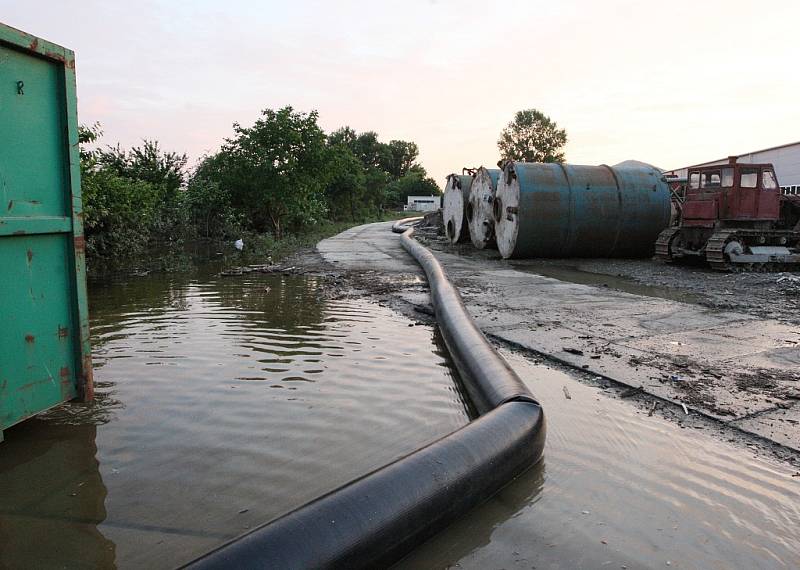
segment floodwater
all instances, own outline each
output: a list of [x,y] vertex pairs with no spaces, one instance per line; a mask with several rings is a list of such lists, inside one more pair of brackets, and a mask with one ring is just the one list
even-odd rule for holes
[[800,568],[800,472],[759,458],[740,447],[712,437],[686,423],[683,427],[639,409],[629,401],[611,398],[600,388],[580,384],[564,372],[532,363],[516,353],[501,351],[542,403],[549,423],[544,460],[489,501],[423,545],[397,566],[401,568],[457,567],[461,568],[612,569],[664,568],[677,569],[747,569]]
[[[150,276],[92,285],[90,292],[98,402],[91,406],[66,406],[8,430],[0,451],[0,567],[174,567],[255,526],[458,428],[471,416],[435,329],[412,323],[391,310],[365,300],[324,300],[314,278],[255,275],[223,279],[210,275]],[[544,405],[549,427],[545,457],[537,466],[400,562],[400,568],[800,568],[800,479],[795,470],[767,461],[685,424],[684,428],[577,381],[568,374],[502,351]]]
[[695,304],[701,303],[703,297],[679,288],[644,284],[629,278],[603,273],[595,273],[580,269],[570,261],[566,261],[561,264],[555,264],[547,260],[513,260],[508,263],[518,270],[529,272],[567,282],[603,287],[637,295]]
[[68,405],[9,429],[0,448],[0,568],[110,568],[169,568],[189,561],[221,543],[467,424],[469,413],[447,357],[431,326],[417,326],[389,309],[364,300],[323,300],[315,278],[260,275],[230,278],[207,275],[150,276],[89,285],[97,403],[91,406]]

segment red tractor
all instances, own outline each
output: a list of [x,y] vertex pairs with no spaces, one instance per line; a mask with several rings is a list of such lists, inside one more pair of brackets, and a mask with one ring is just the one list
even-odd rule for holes
[[713,269],[724,271],[790,271],[800,269],[800,196],[782,196],[772,164],[741,164],[736,162],[736,157],[729,157],[729,164],[689,168],[684,195],[674,204],[678,210],[677,225],[666,229],[660,234],[655,244],[656,258],[671,261],[679,259],[705,259]]

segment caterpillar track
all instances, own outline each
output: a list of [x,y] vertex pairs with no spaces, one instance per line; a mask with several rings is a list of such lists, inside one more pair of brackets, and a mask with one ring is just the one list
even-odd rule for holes
[[[731,256],[726,253],[726,248],[733,242],[738,242],[744,251],[753,246],[757,247],[762,244],[784,241],[782,246],[787,245],[795,250],[800,242],[800,232],[781,230],[721,230],[714,233],[706,244],[705,251],[706,260],[713,269],[718,271],[737,272],[747,271],[758,272],[773,272],[796,271],[800,270],[800,254],[793,254],[787,250],[788,255],[758,256],[749,255],[739,256]],[[748,259],[752,257],[766,257],[766,259]],[[742,256],[746,259],[736,259]]]
[[655,243],[655,258],[667,262],[671,262],[673,259],[671,251],[671,245],[674,240],[680,233],[680,228],[676,227],[672,227],[664,230],[660,233]]

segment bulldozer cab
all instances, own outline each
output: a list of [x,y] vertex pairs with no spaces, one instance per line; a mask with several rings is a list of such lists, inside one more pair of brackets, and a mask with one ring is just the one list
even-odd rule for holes
[[772,164],[741,164],[736,161],[736,157],[731,157],[728,164],[700,167],[689,169],[686,199],[683,209],[683,224],[709,227],[720,221],[773,221],[778,219],[780,207],[780,189]]

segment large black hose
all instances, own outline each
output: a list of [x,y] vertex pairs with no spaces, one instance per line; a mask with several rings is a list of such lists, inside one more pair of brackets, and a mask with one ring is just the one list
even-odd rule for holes
[[191,568],[317,568],[336,567],[359,568],[387,565],[401,558],[416,546],[492,495],[539,460],[544,447],[545,425],[542,409],[515,373],[488,343],[469,317],[458,293],[448,281],[434,256],[410,237],[413,232],[408,219],[396,223],[393,230],[406,232],[401,237],[404,248],[416,258],[427,275],[440,329],[462,379],[481,416],[461,429],[309,503],[226,544],[191,563]]
[[457,290],[450,282],[433,254],[412,238],[414,227],[408,227],[408,220],[399,220],[392,229],[404,232],[401,238],[402,245],[421,265],[427,277],[438,324],[448,350],[461,376],[468,393],[478,412],[482,414],[508,401],[523,400],[537,403],[530,392],[517,375],[486,340],[469,315]]

